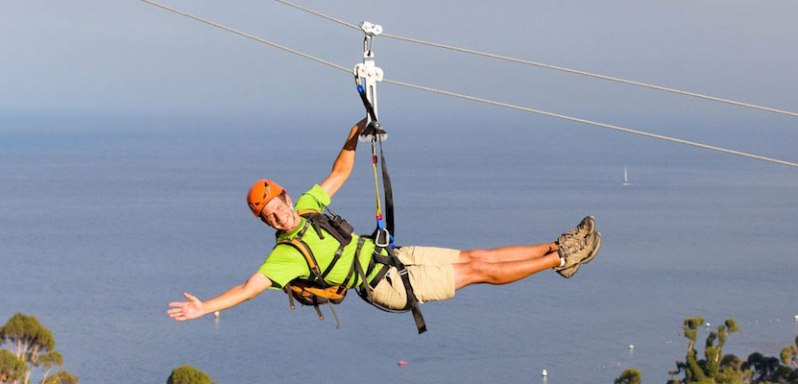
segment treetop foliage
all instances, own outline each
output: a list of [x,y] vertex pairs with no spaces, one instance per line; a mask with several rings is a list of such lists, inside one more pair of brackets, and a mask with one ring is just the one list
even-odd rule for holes
[[[795,340],[795,344],[783,348],[779,358],[765,356],[757,352],[750,354],[747,360],[743,360],[732,354],[722,354],[728,336],[739,331],[739,326],[734,319],[728,319],[706,336],[703,358],[699,358],[699,353],[695,348],[702,325],[709,326],[702,317],[686,318],[682,327],[683,335],[689,341],[685,361],[676,361],[676,369],[669,372],[672,376],[683,375],[683,377],[669,380],[669,384],[798,384],[798,336]],[[615,384],[642,384],[642,378],[638,369],[632,368],[624,371],[619,378],[615,380]]]
[[32,368],[42,368],[42,378],[40,382],[44,384],[76,384],[80,381],[77,376],[65,371],[59,371],[54,376],[49,376],[50,371],[55,367],[60,367],[63,363],[63,356],[55,348],[56,343],[51,331],[42,325],[35,316],[18,313],[7,320],[5,324],[0,327],[0,348],[0,384],[9,383],[17,383],[30,384]]
[[207,374],[189,365],[183,365],[173,370],[167,381],[167,384],[219,384],[214,382],[213,382]]
[[6,383],[15,382],[23,378],[28,369],[27,363],[19,359],[12,353],[4,349],[0,349],[0,383]]

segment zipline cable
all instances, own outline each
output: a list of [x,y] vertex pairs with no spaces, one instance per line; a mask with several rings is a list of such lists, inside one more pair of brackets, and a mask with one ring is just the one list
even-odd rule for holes
[[511,109],[534,113],[571,121],[600,127],[662,140],[720,152],[794,167],[798,167],[798,163],[763,156],[735,150],[672,137],[639,130],[595,121],[516,105],[478,97],[433,88],[394,80],[384,79],[383,82],[399,86],[468,100]]
[[[387,79],[383,79],[383,82],[394,85],[472,101],[527,112],[539,114],[547,116],[595,126],[657,139],[744,157],[798,168],[798,163],[778,159],[706,144],[619,126],[536,109],[474,96],[467,95],[420,85]],[[160,8],[212,26],[285,51],[290,53],[344,72],[351,74],[350,70],[342,66],[261,38],[218,23],[159,3],[152,0],[140,0],[144,2]]]
[[351,73],[350,69],[305,53],[287,47],[261,38],[257,36],[229,27],[218,23],[208,19],[203,18],[151,0],[140,0],[144,2],[160,8],[189,18],[212,26],[241,36],[282,50],[287,52],[310,60],[344,72]]
[[[381,37],[438,48],[511,62],[528,65],[589,77],[655,90],[703,99],[753,109],[791,116],[798,117],[798,113],[790,111],[744,102],[678,89],[637,81],[620,78],[576,69],[554,65],[503,55],[424,40],[387,33],[382,33]],[[353,24],[297,4],[284,0],[274,0],[283,4],[353,29],[359,30],[360,28]]]

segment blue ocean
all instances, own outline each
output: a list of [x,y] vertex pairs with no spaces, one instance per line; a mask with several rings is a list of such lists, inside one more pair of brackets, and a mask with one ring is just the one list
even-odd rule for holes
[[[568,281],[548,270],[507,286],[472,286],[459,291],[452,301],[422,304],[429,331],[418,336],[411,315],[379,312],[353,295],[336,309],[342,325],[337,331],[332,316],[321,322],[310,307],[290,311],[285,294],[270,291],[238,307],[191,322],[177,323],[166,316],[167,305],[188,292],[203,299],[215,296],[252,275],[274,244],[273,233],[250,214],[244,200],[251,182],[264,176],[278,180],[295,196],[325,177],[351,125],[359,115],[233,118],[97,116],[3,117],[0,124],[0,322],[19,312],[36,315],[53,333],[67,370],[79,376],[82,383],[165,383],[172,369],[188,363],[220,383],[610,383],[629,367],[640,368],[645,383],[665,383],[675,361],[684,359],[687,341],[680,333],[684,318],[702,315],[710,325],[699,337],[728,318],[736,318],[742,330],[728,339],[726,351],[744,358],[754,351],[775,356],[798,335],[798,170],[789,167],[515,113],[477,109],[456,116],[396,114],[385,121],[390,136],[384,147],[393,180],[398,244],[475,248],[547,242],[592,213],[604,238],[600,255]],[[797,132],[789,119],[751,114],[752,118],[693,126],[688,122],[659,122],[652,130],[796,161]],[[368,146],[361,144],[355,173],[333,202],[332,208],[349,219],[362,234],[374,227],[374,196]],[[624,167],[630,183],[623,186]]]

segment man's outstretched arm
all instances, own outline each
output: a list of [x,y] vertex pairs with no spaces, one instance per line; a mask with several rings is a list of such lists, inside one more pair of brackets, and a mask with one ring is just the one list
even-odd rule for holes
[[354,166],[356,149],[360,132],[366,127],[367,119],[364,119],[354,125],[351,129],[348,135],[345,143],[338,155],[333,165],[331,173],[327,177],[320,185],[331,198],[345,183],[348,179]]
[[168,311],[169,316],[177,321],[193,320],[208,314],[235,306],[258,295],[272,285],[272,281],[259,272],[255,272],[245,283],[235,286],[218,296],[204,302],[193,296],[187,293],[182,294],[188,301],[168,303],[170,308]]

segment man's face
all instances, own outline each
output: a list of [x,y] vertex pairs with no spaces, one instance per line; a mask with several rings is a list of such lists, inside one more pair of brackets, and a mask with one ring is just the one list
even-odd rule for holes
[[285,197],[285,201],[280,197],[274,198],[266,204],[260,215],[262,221],[268,225],[280,231],[289,232],[297,227],[300,221],[298,215],[292,207],[290,199],[286,194]]

